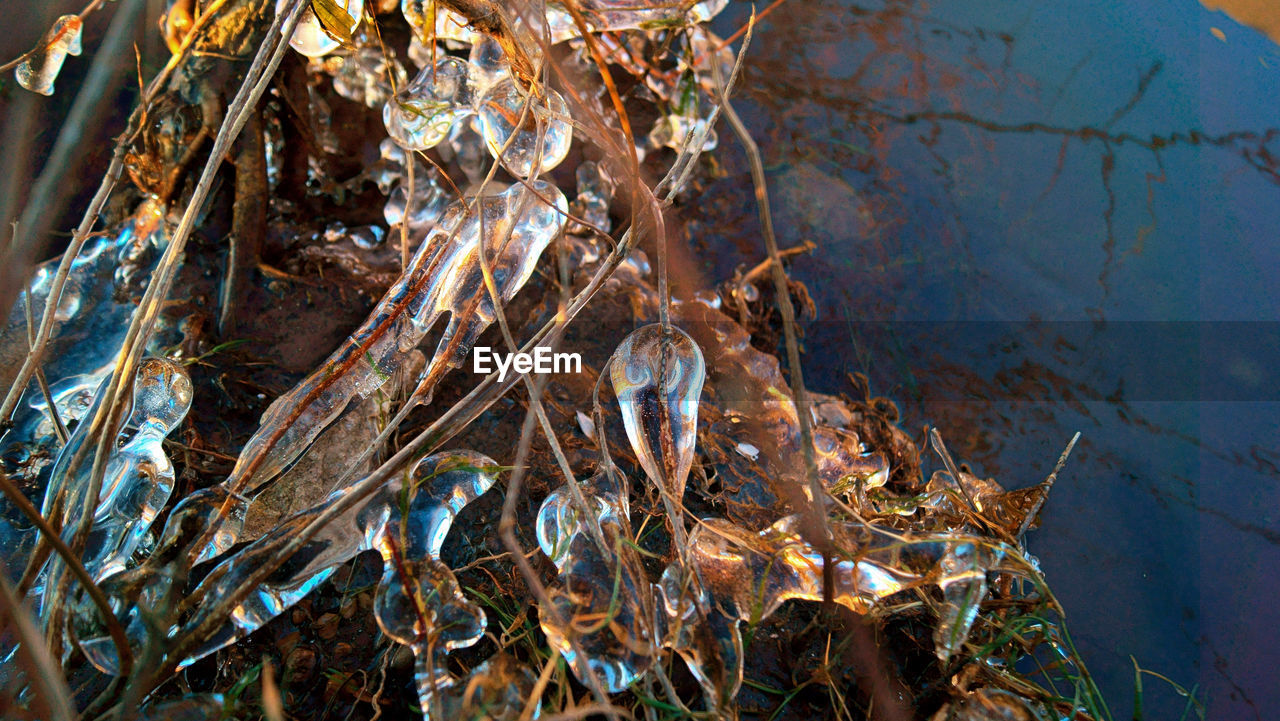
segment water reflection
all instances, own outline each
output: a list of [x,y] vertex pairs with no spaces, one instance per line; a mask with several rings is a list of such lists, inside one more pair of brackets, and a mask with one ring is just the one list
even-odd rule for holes
[[[958,458],[1013,488],[1041,481],[1074,430],[1085,434],[1055,492],[1032,546],[1071,615],[1072,630],[1115,708],[1125,708],[1133,696],[1132,654],[1141,665],[1207,692],[1210,717],[1257,718],[1280,699],[1256,663],[1280,635],[1251,623],[1277,588],[1263,570],[1280,562],[1277,490],[1276,332],[1280,300],[1270,279],[1280,254],[1268,231],[1277,217],[1277,128],[1265,109],[1280,88],[1280,48],[1222,15],[1198,8],[1173,10],[1148,1],[956,4],[827,2],[796,3],[763,21],[750,54],[740,108],[760,143],[772,184],[780,245],[816,242],[817,251],[794,260],[793,272],[812,292],[816,311],[806,327],[806,376],[819,391],[865,392],[846,372],[868,375],[872,391],[900,402],[908,429],[938,424]],[[727,177],[711,186],[688,235],[721,253],[724,272],[762,257],[741,149],[731,143],[720,154]],[[1167,687],[1145,683],[1145,712],[1152,718],[1177,717],[1185,702]],[[714,30],[728,36],[745,20],[745,7],[733,5]]]

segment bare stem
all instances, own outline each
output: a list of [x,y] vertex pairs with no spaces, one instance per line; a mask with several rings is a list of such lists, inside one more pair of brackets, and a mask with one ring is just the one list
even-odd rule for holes
[[[813,444],[812,419],[805,386],[795,326],[796,316],[790,294],[788,277],[782,263],[773,227],[764,169],[758,147],[731,104],[721,76],[720,65],[713,57],[711,66],[720,97],[719,101],[727,121],[742,144],[748,157],[760,219],[762,234],[770,261],[770,269],[777,303],[782,317],[791,391],[796,407],[805,471],[810,493],[810,513],[813,526],[820,536],[813,540],[823,554],[824,606],[831,610],[833,586],[831,555],[833,542],[823,503],[825,492],[818,475]],[[744,40],[743,53],[750,41],[752,31],[749,29]],[[754,26],[754,17],[748,27]]]

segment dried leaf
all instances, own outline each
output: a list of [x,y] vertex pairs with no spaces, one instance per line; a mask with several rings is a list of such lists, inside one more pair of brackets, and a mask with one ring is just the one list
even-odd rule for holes
[[348,13],[349,0],[312,0],[312,9],[323,30],[332,38],[345,46],[354,46],[354,31],[358,23],[358,18],[354,18]]

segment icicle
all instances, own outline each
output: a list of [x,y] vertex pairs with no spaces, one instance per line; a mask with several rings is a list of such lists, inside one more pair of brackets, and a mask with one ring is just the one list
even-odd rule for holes
[[[676,503],[681,499],[692,463],[697,434],[698,400],[705,378],[705,365],[701,349],[684,331],[674,327],[668,341],[658,323],[635,330],[617,347],[612,365],[611,379],[621,410],[626,431],[634,452],[650,480],[667,490]],[[669,422],[670,437],[663,437],[663,417]]]

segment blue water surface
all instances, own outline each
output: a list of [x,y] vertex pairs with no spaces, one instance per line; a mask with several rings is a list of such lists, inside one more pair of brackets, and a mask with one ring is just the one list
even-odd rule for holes
[[[892,3],[790,0],[759,24],[736,101],[764,155],[781,246],[812,240],[818,248],[791,266],[813,295],[816,313],[806,324],[805,369],[810,386],[830,392],[848,390],[846,372],[866,373],[875,392],[899,402],[908,431],[936,424],[958,459],[1011,488],[1042,481],[1073,432],[1084,433],[1029,543],[1068,614],[1070,628],[1118,719],[1134,713],[1134,662],[1195,691],[1211,718],[1268,719],[1280,703],[1273,664],[1280,633],[1272,612],[1280,587],[1280,248],[1280,134],[1280,48],[1261,34],[1194,2],[1153,0]],[[720,156],[728,176],[710,186],[690,235],[739,250],[727,263],[755,264],[763,256],[743,153],[724,128]],[[1187,699],[1149,675],[1143,680],[1142,717],[1179,719]],[[745,21],[749,6],[736,2],[716,23],[717,33],[729,35]]]

